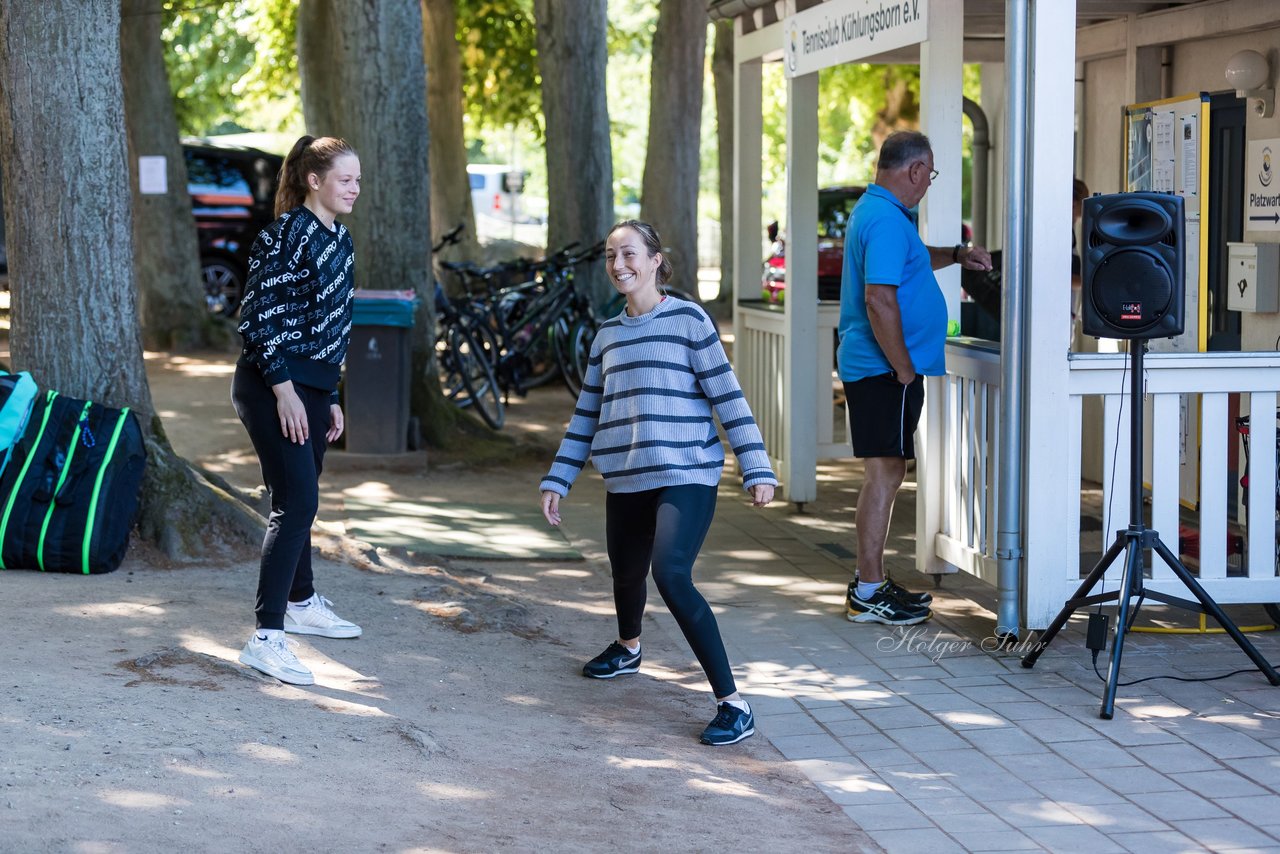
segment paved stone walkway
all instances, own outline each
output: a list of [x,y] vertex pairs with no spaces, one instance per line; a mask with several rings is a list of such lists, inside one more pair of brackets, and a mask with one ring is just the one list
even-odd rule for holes
[[[1196,677],[1246,671],[1214,682],[1151,681],[1120,688],[1113,721],[1098,718],[1103,684],[1092,669],[1079,618],[1048,648],[1032,671],[1020,667],[1020,651],[993,651],[994,589],[970,576],[947,576],[939,589],[914,571],[914,497],[905,487],[896,509],[887,562],[894,577],[911,588],[933,590],[936,617],[922,626],[903,629],[851,623],[844,619],[843,593],[853,571],[853,510],[861,469],[851,461],[822,464],[818,499],[800,514],[791,506],[751,509],[727,470],[715,523],[695,570],[699,585],[715,608],[742,690],[757,710],[758,732],[798,767],[874,840],[889,852],[1012,851],[1280,851],[1280,695],[1223,634],[1130,634],[1122,664],[1122,681],[1167,674]],[[1280,662],[1280,632],[1250,635],[1268,659]],[[583,477],[572,498],[601,506],[597,477]],[[1193,617],[1145,605],[1142,617],[1195,625]],[[1241,625],[1269,622],[1260,607],[1229,609]],[[673,637],[680,630],[660,603],[648,612]]]

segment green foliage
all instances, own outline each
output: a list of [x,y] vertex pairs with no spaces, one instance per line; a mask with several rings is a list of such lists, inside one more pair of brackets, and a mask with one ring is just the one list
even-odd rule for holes
[[607,91],[613,166],[615,207],[619,217],[638,215],[647,148],[652,42],[658,19],[658,3],[651,0],[613,0],[609,7]]
[[162,37],[166,45],[165,60],[180,131],[185,134],[205,135],[212,132],[242,129],[277,131],[301,127],[301,117],[296,49],[297,0],[168,0],[162,5],[166,16]]
[[483,129],[492,130],[512,125],[529,125],[540,139],[543,127],[541,104],[541,78],[538,71],[535,27],[531,0],[456,0],[457,36],[462,62],[463,93],[469,129],[473,137]]
[[[919,128],[920,73],[918,65],[876,65],[852,62],[819,71],[819,185],[866,184],[873,180],[879,140],[894,130]],[[762,162],[766,221],[781,216],[785,203],[786,78],[781,63],[770,63],[763,68],[763,117]],[[972,139],[972,128],[966,121],[963,132],[962,164],[964,171],[962,186],[962,210],[969,210]],[[980,100],[980,65],[965,65],[961,92],[972,100]],[[890,94],[905,84],[906,96],[892,104]]]

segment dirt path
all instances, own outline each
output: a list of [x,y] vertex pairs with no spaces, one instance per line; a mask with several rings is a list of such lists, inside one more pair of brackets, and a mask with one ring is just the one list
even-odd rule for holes
[[[612,608],[599,531],[586,524],[603,493],[593,487],[575,491],[572,504],[583,523],[567,532],[586,560],[526,561],[431,561],[347,549],[351,560],[317,559],[318,587],[366,630],[359,641],[294,640],[301,656],[317,673],[315,688],[291,688],[241,667],[235,659],[251,625],[256,562],[155,569],[135,550],[120,572],[98,578],[0,572],[0,592],[11,631],[0,658],[0,851],[480,851],[503,850],[847,851],[875,847],[761,736],[720,751],[698,745],[695,737],[713,712],[703,679],[684,643],[650,622],[655,651],[640,676],[603,683],[582,679],[578,668],[612,635]],[[230,361],[217,356],[150,359],[152,391],[176,448],[242,487],[257,485],[256,463],[228,401]],[[416,501],[535,502],[540,464],[480,470],[410,455],[387,462],[338,455],[325,473],[321,531],[341,531],[341,492],[364,484]],[[570,408],[564,391],[548,390],[512,412],[512,420],[531,437],[557,437]],[[345,548],[320,535],[331,556]]]

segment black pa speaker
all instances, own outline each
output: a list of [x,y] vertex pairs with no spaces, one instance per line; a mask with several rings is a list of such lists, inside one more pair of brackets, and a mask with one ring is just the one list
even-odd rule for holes
[[1083,201],[1082,228],[1082,331],[1089,336],[1123,339],[1150,339],[1180,335],[1185,327],[1185,301],[1184,200],[1181,196],[1150,192],[1133,192],[1089,197]]

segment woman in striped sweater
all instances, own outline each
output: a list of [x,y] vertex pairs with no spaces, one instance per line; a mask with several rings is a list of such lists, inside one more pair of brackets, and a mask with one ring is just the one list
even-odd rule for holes
[[718,416],[742,470],[743,484],[756,507],[770,504],[777,484],[760,433],[710,319],[700,305],[664,296],[661,288],[673,274],[655,229],[632,219],[616,224],[607,238],[606,261],[611,282],[626,299],[625,311],[603,324],[594,341],[578,405],[551,468],[541,484],[543,514],[552,526],[560,525],[559,503],[590,456],[606,483],[606,534],[619,632],[618,639],[583,667],[585,677],[603,679],[640,670],[640,634],[650,568],[661,596],[676,619],[712,685],[718,713],[701,735],[703,744],[733,744],[755,733],[751,707],[739,696],[713,611],[692,583],[692,568],[712,520],[725,455],[712,415]]

